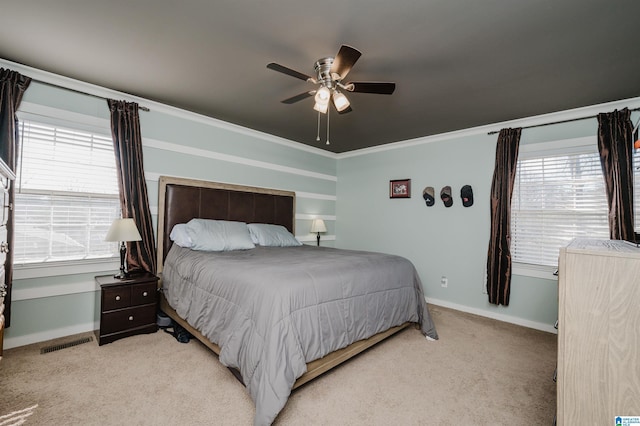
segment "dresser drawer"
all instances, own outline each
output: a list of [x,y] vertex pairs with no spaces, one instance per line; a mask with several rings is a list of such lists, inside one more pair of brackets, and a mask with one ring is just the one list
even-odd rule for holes
[[[4,316],[5,306],[4,302],[6,294],[7,286],[5,282],[6,278],[5,266],[5,262],[6,254],[2,253],[0,256],[0,359],[2,359],[3,352],[4,336],[4,332],[5,318]],[[2,241],[6,241],[4,238]]]
[[6,297],[7,289],[7,285],[5,281],[6,272],[5,271],[4,264],[0,265],[0,304],[4,304],[4,298]]
[[103,289],[102,311],[108,311],[125,308],[133,306],[155,303],[156,299],[157,286],[157,282],[147,282],[147,283],[124,285],[111,287]]
[[6,226],[2,224],[1,226],[0,224],[0,265],[4,266],[8,251],[7,240],[8,235],[7,234],[7,230]]
[[147,305],[102,313],[101,324],[101,334],[109,334],[123,331],[150,324],[154,324],[156,321],[156,305]]
[[131,285],[131,305],[133,306],[146,304],[155,303],[156,299],[157,287],[157,281]]
[[102,311],[108,311],[130,307],[131,305],[131,285],[123,285],[121,286],[116,286],[102,289]]
[[0,190],[0,224],[4,226],[7,222],[9,211],[9,200],[8,193],[3,186]]

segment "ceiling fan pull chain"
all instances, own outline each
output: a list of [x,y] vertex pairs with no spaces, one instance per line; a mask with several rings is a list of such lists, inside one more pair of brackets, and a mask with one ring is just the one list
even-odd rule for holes
[[316,141],[319,142],[320,140],[320,112],[318,112],[317,132],[317,134]]
[[327,112],[327,131],[326,135],[327,139],[326,141],[326,145],[328,145],[330,144],[329,139],[329,125],[330,109],[328,109]]

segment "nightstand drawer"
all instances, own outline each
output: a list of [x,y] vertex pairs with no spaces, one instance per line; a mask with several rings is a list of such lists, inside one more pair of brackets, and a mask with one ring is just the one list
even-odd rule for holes
[[131,305],[133,306],[153,303],[156,301],[157,285],[157,281],[151,282],[131,285]]
[[119,310],[103,313],[101,323],[101,334],[110,334],[150,324],[154,324],[156,320],[156,306],[155,305],[142,306]]
[[122,286],[117,286],[108,288],[104,288],[102,294],[102,307],[103,311],[107,311],[124,308],[131,306],[131,285],[124,285]]

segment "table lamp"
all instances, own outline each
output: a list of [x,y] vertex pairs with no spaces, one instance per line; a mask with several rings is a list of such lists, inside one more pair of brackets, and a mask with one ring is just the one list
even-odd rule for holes
[[129,218],[115,219],[106,234],[105,241],[109,241],[120,242],[120,258],[121,264],[120,269],[120,273],[114,276],[114,278],[122,279],[127,278],[128,273],[125,268],[126,250],[126,246],[125,242],[132,241],[138,241],[142,240],[141,236],[133,219]]
[[312,222],[310,232],[315,233],[313,232],[317,233],[317,244],[319,247],[320,243],[320,233],[322,232],[326,232],[327,230],[324,221],[321,219],[314,219]]

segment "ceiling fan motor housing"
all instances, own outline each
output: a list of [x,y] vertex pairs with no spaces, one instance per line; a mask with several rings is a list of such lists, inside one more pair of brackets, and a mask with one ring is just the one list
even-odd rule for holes
[[331,74],[331,69],[334,59],[333,57],[327,57],[320,59],[315,63],[314,68],[316,72],[317,78],[318,83],[330,89],[334,88],[334,80]]

